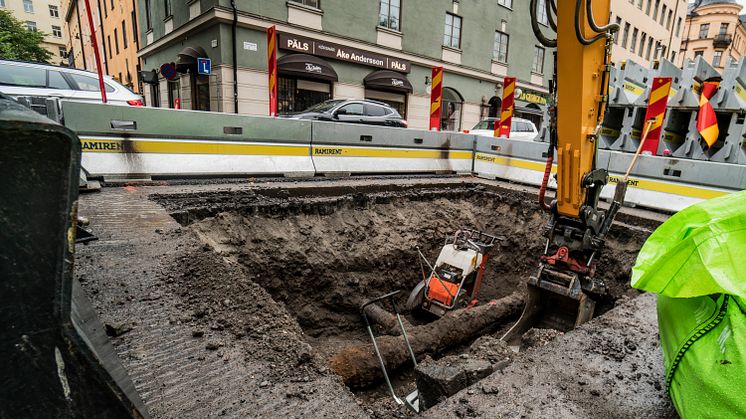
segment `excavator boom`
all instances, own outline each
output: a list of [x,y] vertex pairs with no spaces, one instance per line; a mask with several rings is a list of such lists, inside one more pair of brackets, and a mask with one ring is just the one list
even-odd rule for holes
[[[589,0],[563,1],[558,8],[555,0],[531,0],[532,28],[537,38],[545,47],[555,48],[555,70],[551,86],[553,101],[551,112],[550,133],[547,168],[540,194],[540,205],[551,214],[546,229],[546,245],[537,270],[528,280],[528,295],[525,309],[520,319],[502,339],[513,345],[531,327],[547,327],[562,330],[569,330],[591,319],[593,315],[597,298],[605,293],[604,281],[596,276],[597,253],[601,250],[605,236],[623,200],[626,184],[619,187],[614,202],[606,212],[598,208],[599,195],[608,178],[606,170],[596,168],[596,135],[603,119],[608,92],[610,50],[618,25],[605,23],[599,26],[596,18],[608,21],[610,13],[610,0]],[[554,154],[557,159],[557,191],[555,199],[550,205],[545,202],[544,196]],[[545,1],[551,28],[556,30],[556,39],[544,33],[536,19],[537,2]]]

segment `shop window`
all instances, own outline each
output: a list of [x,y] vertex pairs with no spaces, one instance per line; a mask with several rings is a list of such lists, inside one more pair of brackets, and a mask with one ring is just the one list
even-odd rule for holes
[[210,101],[209,78],[208,76],[192,74],[191,73],[192,96],[193,99],[192,104],[192,109],[197,110],[206,111],[210,111]]
[[331,99],[331,84],[324,82],[318,82],[287,77],[278,77],[278,114],[300,112],[315,105]]
[[150,106],[155,107],[159,107],[161,106],[160,99],[161,101],[160,94],[160,83],[150,84],[151,101]]
[[167,84],[168,94],[168,98],[169,108],[181,109],[180,91],[179,81],[169,81]]
[[462,110],[464,101],[461,95],[455,90],[446,86],[442,92],[441,123],[441,131],[460,131],[461,129]]

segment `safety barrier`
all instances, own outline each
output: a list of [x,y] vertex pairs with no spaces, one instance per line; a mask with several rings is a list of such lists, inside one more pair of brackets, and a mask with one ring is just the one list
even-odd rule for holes
[[313,122],[312,155],[317,173],[326,174],[353,173],[404,173],[409,172],[426,173],[431,172],[462,173],[472,172],[473,150],[476,136],[451,132],[439,132],[378,126],[324,122]]
[[89,176],[109,178],[146,178],[154,176],[263,175],[312,176],[316,173],[310,156],[311,136],[311,121],[288,120],[227,114],[152,108],[105,105],[62,101],[62,117],[65,125],[78,133],[82,143],[82,166]]
[[[83,143],[83,167],[91,177],[145,178],[153,176],[220,175],[260,175],[311,176],[319,174],[468,173],[534,185],[541,184],[545,168],[549,127],[545,120],[535,141],[521,141],[466,134],[317,121],[305,121],[202,112],[98,105],[62,101],[63,123],[79,134]],[[610,183],[602,192],[603,199],[611,197],[614,181],[621,177],[639,143],[652,82],[654,77],[671,77],[672,83],[658,154],[641,156],[632,174],[627,202],[668,211],[677,211],[695,202],[746,188],[746,128],[744,108],[746,104],[746,59],[728,65],[724,72],[720,90],[711,102],[717,114],[720,136],[714,147],[706,147],[696,128],[701,83],[719,73],[699,57],[681,69],[663,60],[652,70],[628,61],[623,68],[612,69],[608,107],[599,137],[598,167],[607,167],[611,173]],[[552,176],[548,187],[556,187]]]

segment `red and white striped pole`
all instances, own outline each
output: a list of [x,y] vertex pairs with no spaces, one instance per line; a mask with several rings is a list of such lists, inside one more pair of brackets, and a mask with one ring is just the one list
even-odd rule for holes
[[268,76],[269,98],[269,115],[273,117],[277,116],[278,107],[277,92],[277,56],[276,33],[276,27],[273,25],[267,28],[268,61]]
[[505,77],[503,81],[503,90],[499,123],[495,125],[494,136],[497,137],[503,136],[509,138],[510,134],[515,101],[515,97],[516,77]]
[[91,41],[94,53],[99,81],[99,85],[101,94],[102,103],[107,103],[106,91],[105,86],[102,69],[101,60],[96,38],[95,29],[93,21],[91,9],[89,0],[84,0],[85,4],[87,16],[88,23],[91,34]]

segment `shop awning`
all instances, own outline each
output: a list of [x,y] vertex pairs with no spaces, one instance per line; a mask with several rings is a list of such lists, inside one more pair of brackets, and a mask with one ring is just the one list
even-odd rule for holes
[[183,49],[177,54],[176,67],[177,71],[183,72],[191,68],[196,69],[197,65],[197,58],[208,58],[206,51],[201,47],[198,46],[194,47],[189,46]]
[[312,79],[316,79],[330,81],[337,81],[338,77],[336,72],[328,62],[318,57],[305,54],[290,54],[278,58],[277,62],[278,72],[282,74]]
[[385,90],[405,93],[409,93],[413,91],[412,85],[404,75],[393,71],[385,70],[379,70],[373,72],[366,76],[363,82],[366,88],[381,90]]

